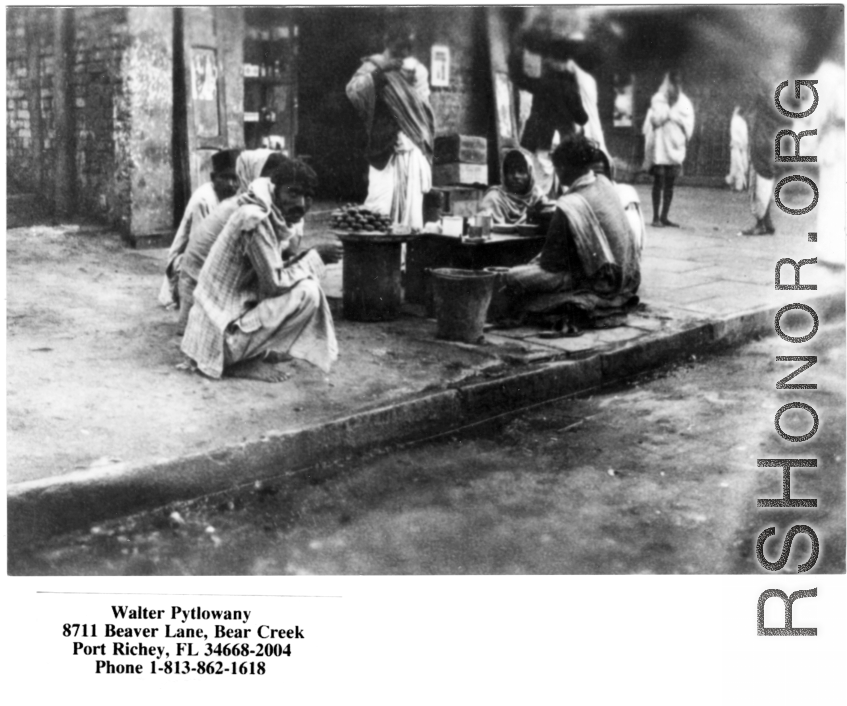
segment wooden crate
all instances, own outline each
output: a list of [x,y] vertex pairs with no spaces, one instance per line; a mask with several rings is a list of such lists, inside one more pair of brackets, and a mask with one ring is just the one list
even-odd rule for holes
[[471,164],[454,162],[447,164],[436,164],[433,168],[433,185],[438,186],[461,185],[488,185],[488,164]]
[[470,136],[458,134],[452,134],[436,137],[434,151],[434,164],[438,165],[455,163],[478,164],[487,165],[487,141],[485,137]]

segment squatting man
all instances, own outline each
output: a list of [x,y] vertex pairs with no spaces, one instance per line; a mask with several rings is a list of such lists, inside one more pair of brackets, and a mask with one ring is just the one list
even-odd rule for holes
[[239,198],[237,207],[216,239],[200,272],[181,348],[203,374],[219,379],[224,374],[273,382],[284,380],[288,376],[273,365],[292,358],[306,360],[327,373],[339,354],[331,311],[319,281],[327,264],[337,262],[341,255],[341,244],[323,244],[304,252],[297,252],[299,238],[294,228],[310,209],[317,182],[315,172],[300,160],[287,159],[269,177],[257,178]]

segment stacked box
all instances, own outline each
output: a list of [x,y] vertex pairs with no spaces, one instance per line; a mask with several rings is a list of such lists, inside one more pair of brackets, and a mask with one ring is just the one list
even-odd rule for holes
[[433,183],[438,186],[461,185],[488,185],[487,140],[483,137],[452,134],[435,138]]
[[459,185],[488,185],[488,166],[479,164],[450,163],[450,164],[435,165],[433,169],[433,183],[438,186]]
[[434,148],[434,163],[437,165],[453,163],[482,164],[487,164],[487,139],[482,137],[452,134],[436,137]]

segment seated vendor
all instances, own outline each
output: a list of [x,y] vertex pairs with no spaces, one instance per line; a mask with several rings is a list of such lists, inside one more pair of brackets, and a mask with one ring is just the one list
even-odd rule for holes
[[503,184],[489,188],[480,203],[478,213],[491,215],[495,224],[515,224],[524,223],[550,203],[541,193],[536,184],[533,160],[529,153],[521,149],[513,149],[506,153],[503,162]]
[[541,253],[527,265],[511,268],[506,276],[506,284],[515,315],[531,311],[571,310],[575,307],[589,322],[600,316],[624,313],[638,300],[635,296],[640,283],[640,258],[635,236],[614,185],[606,176],[595,174],[590,165],[596,160],[596,144],[581,135],[567,135],[551,156],[560,182],[568,191],[555,202],[555,211]]

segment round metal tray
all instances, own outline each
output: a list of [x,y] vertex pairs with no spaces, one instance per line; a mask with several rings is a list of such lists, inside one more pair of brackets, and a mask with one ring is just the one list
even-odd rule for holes
[[392,234],[375,231],[371,232],[367,231],[353,231],[331,230],[331,232],[344,242],[345,241],[363,243],[367,242],[376,244],[383,243],[400,243],[418,237],[420,233],[400,234]]

